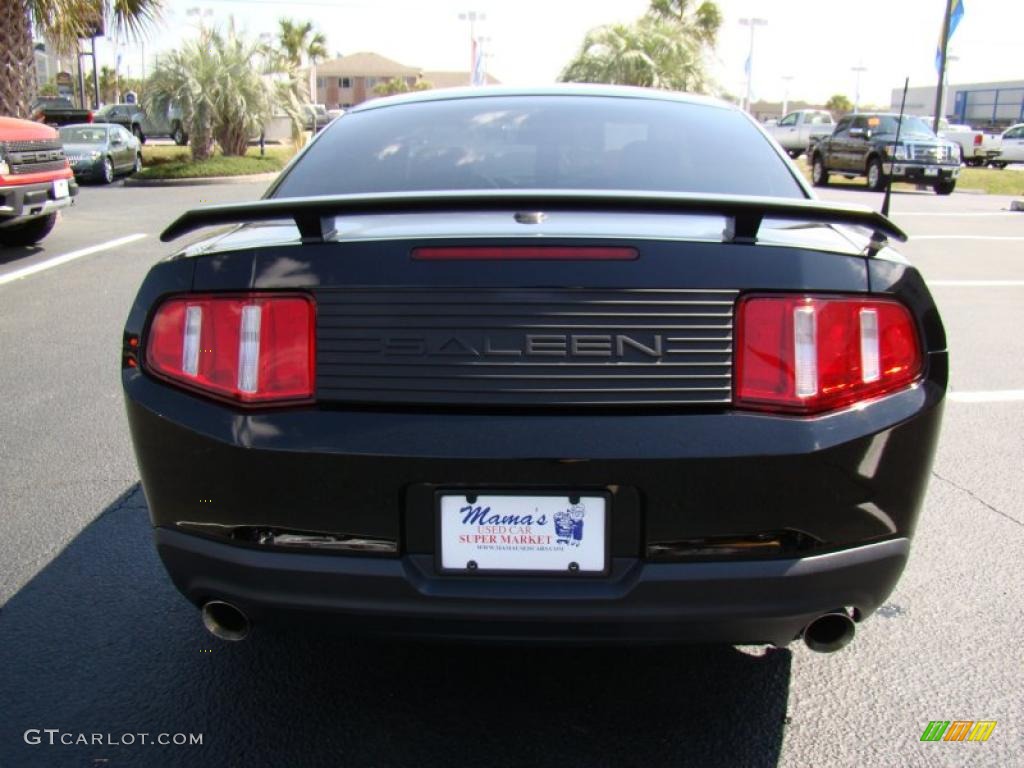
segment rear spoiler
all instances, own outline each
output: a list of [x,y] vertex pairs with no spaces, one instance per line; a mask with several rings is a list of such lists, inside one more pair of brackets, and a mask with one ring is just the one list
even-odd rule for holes
[[162,232],[161,241],[168,242],[200,228],[219,225],[291,220],[296,225],[304,242],[324,242],[334,234],[332,218],[349,214],[376,214],[426,212],[451,212],[512,209],[530,211],[573,210],[724,215],[732,221],[722,236],[725,242],[754,243],[764,219],[857,226],[871,230],[873,243],[880,246],[888,236],[903,243],[908,239],[906,233],[885,216],[865,206],[833,203],[806,199],[658,192],[569,190],[486,190],[436,191],[279,198],[198,208],[187,211]]

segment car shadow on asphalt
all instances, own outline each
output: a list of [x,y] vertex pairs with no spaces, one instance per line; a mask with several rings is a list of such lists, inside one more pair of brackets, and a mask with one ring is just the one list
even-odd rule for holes
[[42,252],[45,249],[37,244],[32,246],[0,247],[0,265],[5,265]]
[[[144,498],[136,484],[112,504],[0,609],[0,713],[0,765],[205,766],[570,766],[775,766],[781,751],[790,677],[791,653],[781,649],[754,655],[728,647],[625,648],[529,648],[355,640],[294,630],[255,633],[247,642],[230,644],[214,640],[202,629],[196,610],[175,591],[154,553]],[[202,745],[142,745],[143,732],[151,742],[161,734],[202,734]],[[60,744],[79,735],[103,734],[104,744]],[[51,746],[45,729],[60,729]]]

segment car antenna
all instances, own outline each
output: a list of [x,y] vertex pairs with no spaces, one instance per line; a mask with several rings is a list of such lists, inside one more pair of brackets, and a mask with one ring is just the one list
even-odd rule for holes
[[[909,75],[905,80],[900,109],[894,146],[894,152],[899,143],[901,129],[909,83]],[[890,208],[892,181],[893,174],[890,173],[887,180],[881,212],[884,216],[888,217]]]

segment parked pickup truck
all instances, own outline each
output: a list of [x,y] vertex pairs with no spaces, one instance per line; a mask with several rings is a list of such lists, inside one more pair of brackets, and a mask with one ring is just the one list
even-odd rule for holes
[[898,115],[887,113],[862,113],[841,117],[830,137],[818,141],[809,149],[813,185],[826,186],[832,172],[848,177],[866,176],[869,189],[883,191],[889,178],[931,185],[937,194],[946,195],[953,193],[960,170],[959,147],[949,141],[939,138],[919,116],[903,115],[897,143],[896,136],[901,119]]
[[821,110],[800,110],[787,114],[778,121],[770,120],[764,125],[766,129],[792,158],[797,158],[807,150],[810,144],[831,134],[834,127],[834,120],[829,112]]
[[0,246],[22,246],[36,243],[48,234],[55,224],[58,210],[72,204],[78,188],[66,158],[59,136],[53,128],[29,121],[0,117]]
[[55,127],[77,123],[87,123],[93,121],[93,114],[90,110],[77,108],[66,98],[40,98],[33,103],[30,114],[31,119]]
[[105,106],[96,112],[94,122],[119,124],[135,136],[140,142],[145,143],[148,138],[170,138],[181,147],[188,142],[188,135],[184,128],[180,110],[172,105],[164,115],[150,116],[140,105],[122,103]]
[[[969,125],[953,124],[949,123],[945,118],[940,118],[938,136],[959,145],[961,162],[972,167],[984,166],[988,159],[990,141],[983,131],[974,130]],[[921,118],[930,126],[934,124],[933,116]]]

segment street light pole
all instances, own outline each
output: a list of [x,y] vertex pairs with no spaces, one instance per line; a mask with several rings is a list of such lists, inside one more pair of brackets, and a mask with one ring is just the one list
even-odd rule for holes
[[789,83],[794,79],[794,75],[785,75],[781,77],[785,84],[784,89],[784,94],[782,108],[782,116],[784,117],[788,112]]
[[861,77],[861,73],[867,71],[868,68],[862,64],[852,67],[851,71],[856,72],[854,109],[854,115],[859,112],[860,91]]
[[463,21],[468,21],[470,26],[470,85],[476,84],[473,81],[474,72],[476,68],[476,57],[477,53],[476,48],[478,44],[476,36],[476,21],[482,22],[486,20],[486,14],[475,11],[467,11],[458,13],[458,18]]
[[744,101],[744,108],[749,112],[751,105],[752,77],[753,69],[753,59],[755,30],[757,26],[764,26],[769,23],[766,19],[754,17],[745,17],[738,20],[742,26],[750,26],[750,33],[748,55],[745,68],[747,76],[746,85],[746,91]]

